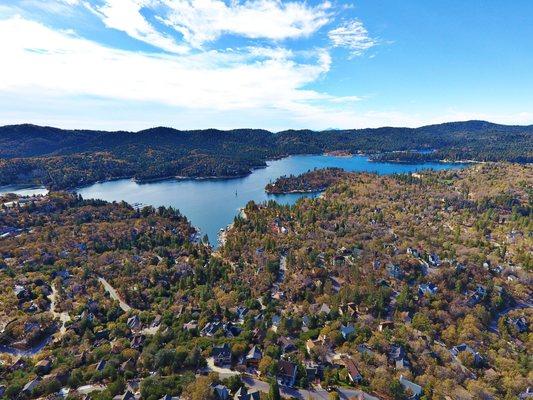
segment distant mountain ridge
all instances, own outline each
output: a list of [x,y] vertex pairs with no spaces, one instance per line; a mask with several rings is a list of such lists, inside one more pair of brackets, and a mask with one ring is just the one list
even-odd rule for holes
[[301,130],[285,130],[276,133],[260,129],[241,129],[223,130],[213,129],[191,130],[181,130],[169,127],[155,127],[137,131],[112,131],[79,129],[74,130],[28,124],[0,126],[0,158],[30,157],[65,154],[87,151],[100,151],[127,144],[131,140],[145,139],[146,136],[151,136],[167,144],[178,144],[182,142],[199,145],[198,141],[219,140],[221,135],[225,135],[225,141],[242,140],[254,141],[258,136],[262,139],[274,138],[286,139],[293,137],[300,137],[304,134],[312,136],[323,135],[345,136],[360,135],[365,136],[370,134],[392,136],[407,134],[467,134],[495,132],[506,133],[514,133],[523,132],[529,135],[533,133],[533,125],[522,126],[518,125],[503,125],[484,121],[473,120],[469,121],[453,122],[423,126],[418,128],[390,127],[351,129],[333,129],[318,131],[305,129]]
[[[166,127],[156,127],[135,132],[121,131],[71,130],[27,124],[0,126],[0,184],[21,183],[41,183],[53,188],[65,188],[118,177],[132,177],[142,180],[176,176],[199,177],[221,177],[246,175],[253,168],[265,165],[266,160],[293,154],[313,154],[334,151],[369,154],[375,160],[403,162],[419,162],[441,160],[507,161],[529,163],[533,161],[533,126],[503,125],[482,121],[463,121],[424,126],[418,128],[392,127],[318,131],[308,130],[287,130],[274,133],[263,129],[203,130],[182,130]],[[425,150],[435,151],[421,153],[414,150]]]

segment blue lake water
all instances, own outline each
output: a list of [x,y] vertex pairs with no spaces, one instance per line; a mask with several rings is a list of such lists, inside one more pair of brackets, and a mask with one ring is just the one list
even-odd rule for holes
[[207,234],[211,243],[216,246],[220,229],[229,225],[242,207],[249,201],[261,202],[273,199],[282,204],[294,204],[299,198],[312,196],[312,194],[267,195],[264,190],[266,184],[283,175],[299,174],[314,168],[337,167],[350,171],[359,171],[376,172],[380,174],[406,173],[424,169],[453,169],[465,166],[460,164],[444,164],[436,163],[414,164],[382,163],[370,162],[366,156],[337,157],[322,155],[298,155],[267,162],[267,167],[255,170],[249,175],[243,178],[225,179],[185,180],[168,180],[146,183],[137,183],[132,180],[127,179],[98,183],[76,190],[85,198],[95,198],[110,201],[125,201],[132,204],[159,206],[172,206],[180,210],[203,235]]

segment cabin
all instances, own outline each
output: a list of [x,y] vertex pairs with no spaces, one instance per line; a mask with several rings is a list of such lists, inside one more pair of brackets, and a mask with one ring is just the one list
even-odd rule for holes
[[326,304],[324,302],[324,305],[323,303],[318,311],[319,314],[322,314],[329,315],[331,311],[330,307]]
[[192,320],[183,325],[183,329],[189,331],[194,330],[198,328],[198,324],[196,321]]
[[144,343],[145,339],[146,338],[142,335],[136,335],[132,338],[131,343],[131,348],[136,349],[138,349],[142,347]]

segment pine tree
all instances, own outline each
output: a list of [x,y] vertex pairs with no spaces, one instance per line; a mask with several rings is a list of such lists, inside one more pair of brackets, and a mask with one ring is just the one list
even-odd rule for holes
[[269,395],[268,399],[271,400],[281,400],[281,397],[278,383],[276,379],[274,379],[270,385]]

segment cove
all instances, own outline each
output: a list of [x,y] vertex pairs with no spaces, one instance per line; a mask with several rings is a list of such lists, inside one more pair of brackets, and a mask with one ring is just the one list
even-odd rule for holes
[[372,162],[365,156],[338,157],[325,155],[296,155],[277,160],[267,161],[267,168],[257,169],[246,177],[227,179],[174,179],[145,183],[138,183],[130,179],[124,179],[93,184],[76,190],[82,197],[112,201],[125,201],[134,205],[171,206],[180,210],[200,232],[201,235],[207,234],[212,245],[217,247],[219,231],[231,223],[239,211],[248,201],[263,202],[272,199],[283,204],[294,204],[299,198],[316,196],[316,194],[302,194],[268,195],[264,190],[265,185],[283,175],[300,174],[314,168],[339,167],[347,171],[374,172],[381,174],[408,173],[426,169],[440,170],[462,168],[466,164],[440,163],[429,163],[417,164]]

